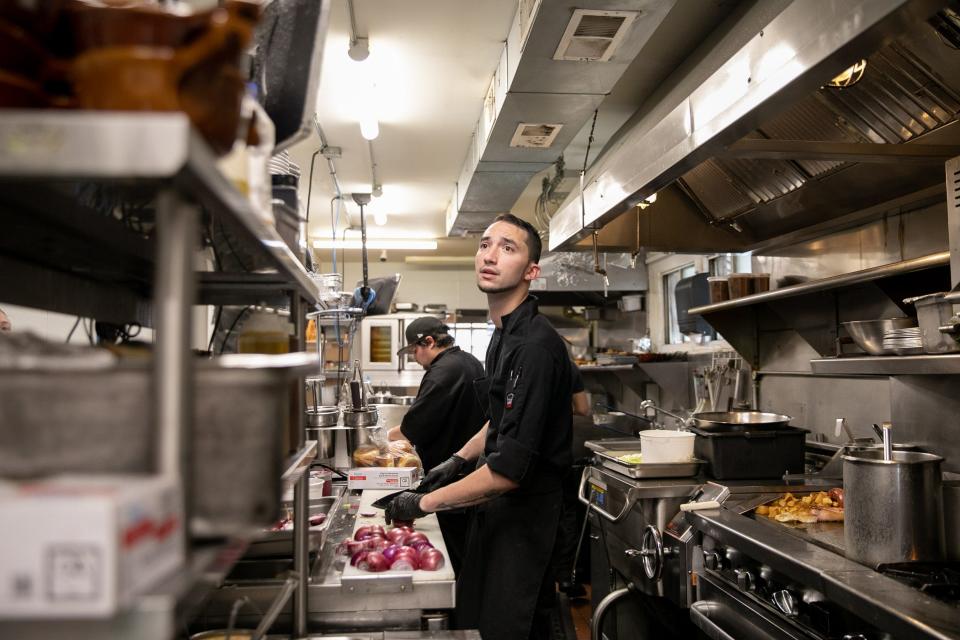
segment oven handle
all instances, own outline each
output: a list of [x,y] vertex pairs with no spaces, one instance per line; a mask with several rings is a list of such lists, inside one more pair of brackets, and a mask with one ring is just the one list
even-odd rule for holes
[[690,617],[693,623],[707,635],[712,640],[735,640],[735,638],[722,629],[715,621],[710,618],[711,612],[715,612],[723,607],[723,604],[705,600],[694,602],[690,608]]
[[629,488],[625,503],[620,513],[614,516],[609,513],[590,501],[589,497],[584,492],[587,483],[587,479],[591,466],[586,466],[582,472],[578,495],[579,500],[589,508],[609,521],[615,523],[621,520],[633,507],[636,501],[636,493],[634,488]]

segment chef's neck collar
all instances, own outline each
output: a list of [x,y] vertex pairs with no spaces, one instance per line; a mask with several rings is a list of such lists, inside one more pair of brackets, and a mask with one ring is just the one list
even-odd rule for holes
[[439,359],[443,357],[446,354],[453,351],[458,351],[461,349],[455,345],[450,346],[445,348],[440,351],[439,352],[428,365],[428,368],[435,366]]
[[532,295],[528,295],[523,302],[509,313],[501,316],[501,331],[505,333],[509,332],[513,326],[522,319],[531,317],[538,312],[538,301],[536,297]]

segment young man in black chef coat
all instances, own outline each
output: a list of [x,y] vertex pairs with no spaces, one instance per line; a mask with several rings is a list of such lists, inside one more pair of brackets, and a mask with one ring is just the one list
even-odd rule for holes
[[[485,408],[481,406],[474,389],[474,381],[483,377],[483,366],[477,358],[455,346],[453,337],[449,335],[449,327],[434,317],[428,316],[413,320],[405,330],[406,346],[398,351],[398,355],[412,353],[416,362],[426,370],[415,400],[399,425],[389,430],[389,439],[407,439],[415,446],[424,466],[428,472],[460,449],[486,422]],[[468,516],[463,510],[438,513],[438,520],[455,572],[459,573],[467,532]]]
[[[483,396],[488,397],[490,420],[453,458],[435,468],[424,480],[431,493],[403,493],[386,508],[387,519],[408,519],[434,512],[476,505],[462,570],[457,581],[457,623],[459,627],[478,628],[484,640],[514,640],[550,638],[549,613],[555,599],[550,562],[556,536],[562,498],[562,479],[571,464],[571,367],[563,341],[538,310],[536,300],[528,295],[530,282],[539,275],[540,240],[532,226],[512,215],[499,216],[483,235],[474,261],[479,288],[487,294],[491,317],[497,327],[488,348]],[[476,470],[461,480],[450,483],[469,460],[483,457]]]

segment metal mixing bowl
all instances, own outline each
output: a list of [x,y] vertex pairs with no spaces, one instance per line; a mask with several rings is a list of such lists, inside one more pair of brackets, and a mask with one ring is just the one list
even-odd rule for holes
[[888,318],[890,319],[855,321],[841,323],[855,343],[863,350],[871,355],[895,355],[895,350],[883,348],[884,333],[894,329],[903,329],[917,326],[916,320],[912,318]]

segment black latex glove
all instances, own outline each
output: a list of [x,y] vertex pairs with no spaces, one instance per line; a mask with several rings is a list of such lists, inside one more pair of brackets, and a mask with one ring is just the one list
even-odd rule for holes
[[429,471],[415,490],[419,493],[428,493],[433,491],[454,481],[467,466],[467,460],[455,454],[445,461],[439,464]]
[[385,509],[385,521],[389,525],[394,521],[411,521],[428,515],[420,507],[420,502],[424,495],[410,491],[406,491],[394,497]]

